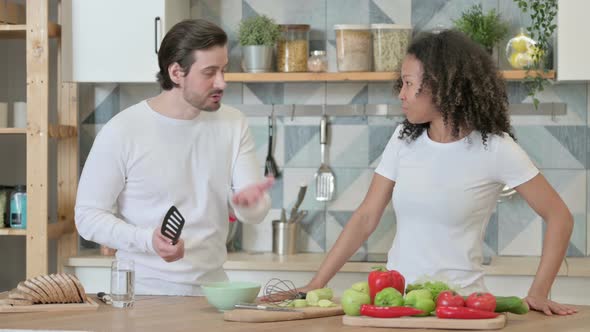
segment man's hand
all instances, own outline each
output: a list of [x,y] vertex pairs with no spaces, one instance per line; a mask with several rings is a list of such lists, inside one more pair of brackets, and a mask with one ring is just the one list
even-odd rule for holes
[[577,309],[573,307],[568,305],[564,305],[550,300],[545,297],[539,296],[530,295],[523,299],[527,302],[531,309],[542,312],[547,315],[551,315],[555,314],[562,315],[570,315],[576,313]]
[[153,247],[156,252],[161,258],[167,262],[173,262],[180,259],[184,257],[184,243],[183,239],[179,239],[179,240],[174,246],[171,240],[164,236],[160,232],[160,226],[154,230],[152,238]]
[[254,205],[261,199],[266,191],[271,188],[274,183],[274,177],[267,177],[264,181],[250,185],[239,192],[233,195],[232,199],[232,203],[238,206],[242,206],[246,207]]

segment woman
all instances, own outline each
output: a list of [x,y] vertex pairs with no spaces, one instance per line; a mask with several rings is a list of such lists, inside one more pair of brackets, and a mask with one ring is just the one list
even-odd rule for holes
[[397,234],[388,255],[388,268],[402,272],[408,284],[425,275],[457,285],[462,293],[486,290],[483,282],[482,251],[484,231],[502,188],[507,185],[515,189],[547,223],[541,262],[526,299],[531,308],[549,315],[553,313],[562,315],[575,313],[576,309],[548,300],[548,294],[566,252],[573,226],[573,218],[564,202],[532,163],[526,154],[515,142],[509,120],[508,103],[504,82],[488,54],[478,45],[459,32],[445,31],[438,34],[424,34],[412,43],[403,62],[398,86],[399,96],[406,119],[395,131],[386,148],[365,198],[354,213],[313,279],[303,290],[323,287],[368,238],[376,228],[388,203],[392,199],[397,219]]

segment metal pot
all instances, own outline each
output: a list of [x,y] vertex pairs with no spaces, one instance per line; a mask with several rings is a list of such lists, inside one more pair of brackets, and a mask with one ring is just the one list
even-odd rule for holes
[[257,73],[264,72],[269,72],[272,70],[273,48],[272,46],[260,45],[247,45],[242,47],[242,70],[245,72]]

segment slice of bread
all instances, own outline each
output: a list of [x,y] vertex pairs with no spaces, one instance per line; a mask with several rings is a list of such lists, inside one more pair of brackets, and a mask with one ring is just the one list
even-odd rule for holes
[[28,300],[34,302],[40,302],[40,301],[36,295],[33,295],[23,291],[20,288],[19,290],[17,285],[17,288],[13,289],[14,290],[9,291],[9,295],[8,297],[12,299],[21,299]]
[[50,303],[49,295],[47,294],[43,288],[42,284],[38,281],[34,279],[29,279],[24,281],[25,286],[34,291],[41,297],[43,303],[45,304]]
[[63,294],[60,287],[54,281],[49,275],[42,275],[41,277],[47,282],[51,288],[52,292],[53,290],[54,297],[53,299],[55,303],[63,303]]
[[31,280],[35,280],[39,281],[42,286],[42,289],[48,294],[49,298],[49,303],[56,303],[57,301],[57,294],[52,285],[46,280],[45,279],[43,275],[40,275],[35,277]]
[[55,276],[54,274],[46,276],[50,279],[53,286],[56,290],[59,298],[59,303],[68,303],[66,296],[61,286],[59,281],[53,276]]
[[55,274],[54,277],[58,280],[59,280],[61,288],[64,293],[65,294],[67,303],[75,303],[76,301],[76,296],[74,296],[75,289],[73,289],[68,281],[60,274]]
[[83,286],[79,280],[78,281],[77,277],[71,274],[65,274],[74,284],[77,290],[77,291],[79,298],[79,302],[82,303],[88,302],[87,301],[86,293]]
[[70,278],[70,274],[66,273],[62,273],[62,277],[67,281],[68,287],[70,287],[71,292],[74,297],[74,302],[79,303],[80,303],[84,302],[80,296],[79,292],[78,294],[78,289],[72,278]]

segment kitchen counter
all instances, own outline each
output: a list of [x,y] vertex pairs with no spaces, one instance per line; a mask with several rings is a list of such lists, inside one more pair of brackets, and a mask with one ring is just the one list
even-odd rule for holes
[[[258,271],[307,271],[312,272],[317,271],[325,256],[323,253],[303,253],[286,256],[281,256],[270,253],[258,253],[236,252],[228,254],[228,258],[223,267],[227,270]],[[512,276],[534,276],[541,258],[532,256],[494,256],[490,265],[484,265],[485,274],[491,276],[497,275]],[[69,258],[65,266],[76,267],[109,267],[114,257],[98,255],[97,251],[83,251],[81,255]],[[590,257],[579,258],[567,257],[563,263],[557,276],[582,277],[590,277]],[[339,272],[370,272],[372,267],[376,265],[385,264],[384,262],[347,262]]]
[[[342,326],[342,316],[271,323],[240,323],[223,321],[222,314],[207,304],[206,299],[202,297],[182,297],[140,296],[136,301],[135,307],[131,309],[116,309],[101,303],[97,311],[6,314],[0,314],[0,328],[27,329],[97,331],[167,331],[254,331],[258,332],[269,331],[307,331],[318,332],[347,331],[379,331],[373,328],[365,328]],[[523,316],[509,315],[507,326],[501,331],[536,332],[586,331],[590,325],[590,306],[577,306],[580,311],[576,315],[564,317],[555,316],[549,317],[535,311]],[[419,329],[394,329],[401,332],[436,331]]]

